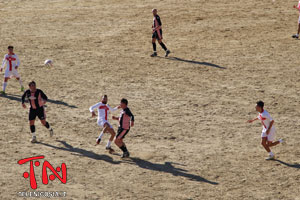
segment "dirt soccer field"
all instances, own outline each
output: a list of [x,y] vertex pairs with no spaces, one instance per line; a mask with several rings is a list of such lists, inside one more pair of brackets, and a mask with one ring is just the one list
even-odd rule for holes
[[[0,2],[0,56],[5,54],[8,45],[14,45],[21,62],[19,71],[26,85],[31,79],[48,95],[47,118],[56,133],[51,139],[47,130],[37,120],[36,124],[38,144],[32,144],[28,121],[28,110],[21,107],[20,98],[22,94],[16,80],[9,80],[6,96],[0,96],[0,174],[0,199],[22,199],[19,192],[32,191],[29,180],[22,177],[24,172],[29,172],[29,164],[19,165],[17,161],[24,158],[42,155],[48,161],[55,167],[67,163],[67,184],[62,184],[57,178],[46,186],[42,182],[42,166],[35,167],[35,174],[38,187],[35,191],[67,191],[67,196],[59,199],[213,199],[239,200],[246,199],[270,199],[298,200],[300,193],[300,136],[299,132],[300,100],[300,71],[299,48],[300,42],[290,37],[296,32],[298,13],[292,7],[297,1],[229,0],[225,1],[209,0],[167,0],[163,1],[129,0],[104,1],[98,0],[59,0],[51,1],[41,0],[5,1]],[[135,117],[135,125],[125,139],[132,158],[122,161],[118,155],[110,155],[104,150],[108,135],[100,145],[93,146],[100,131],[95,118],[91,118],[89,107],[99,101],[102,94],[108,94],[110,106],[116,106],[123,97],[129,98],[129,106]],[[260,144],[261,126],[259,122],[247,125],[246,120],[254,118],[257,114],[254,107],[257,100],[265,101],[267,109],[275,120],[277,139],[286,138],[287,146],[279,145],[273,148],[277,161],[264,161],[267,154]],[[151,42],[152,8],[157,8],[163,24],[164,42],[172,52],[166,60],[161,47],[157,46],[159,57],[151,59],[152,47]],[[44,59],[54,59],[53,68],[43,66]],[[118,123],[110,120],[116,131]],[[122,152],[114,145],[117,152]],[[118,110],[114,115],[120,115]]]

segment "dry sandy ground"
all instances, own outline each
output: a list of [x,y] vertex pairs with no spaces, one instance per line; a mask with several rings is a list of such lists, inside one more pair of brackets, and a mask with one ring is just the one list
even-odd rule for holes
[[[67,199],[263,199],[296,200],[300,194],[299,133],[300,98],[300,78],[299,41],[290,38],[297,28],[297,11],[292,9],[293,1],[229,0],[225,1],[209,0],[166,0],[162,1],[128,0],[103,1],[99,0],[22,0],[0,1],[0,6],[0,54],[5,55],[7,45],[13,45],[22,62],[19,71],[26,83],[33,79],[48,96],[47,113],[48,119],[55,131],[55,136],[50,138],[46,129],[37,122],[36,127],[39,144],[31,144],[27,119],[28,111],[21,108],[19,85],[14,79],[10,81],[7,89],[8,95],[0,97],[0,145],[1,164],[0,169],[0,199],[20,199],[16,192],[31,191],[28,180],[22,177],[22,173],[29,170],[29,165],[17,165],[19,159],[43,154],[54,167],[63,162],[67,163],[68,177],[67,185],[56,180],[47,185],[41,183],[41,167],[36,167],[38,191],[67,191]],[[108,94],[110,105],[115,106],[123,96],[128,98],[130,107],[136,118],[136,123],[125,140],[132,156],[132,160],[122,161],[118,156],[109,154],[105,151],[106,135],[104,144],[94,147],[95,139],[100,132],[95,119],[91,118],[88,108],[99,100],[103,93]],[[252,125],[244,123],[257,115],[254,109],[255,102],[260,99],[266,101],[266,107],[275,120],[278,138],[286,138],[287,146],[279,145],[273,149],[279,160],[268,162],[264,160],[267,155],[260,144],[261,126],[258,122]],[[151,39],[152,7],[158,8],[163,24],[165,44],[173,51],[169,58],[149,58],[152,51]],[[54,68],[43,67],[43,61],[48,58],[54,59]],[[163,52],[158,45],[158,53],[163,57]],[[111,122],[116,130],[118,123]]]

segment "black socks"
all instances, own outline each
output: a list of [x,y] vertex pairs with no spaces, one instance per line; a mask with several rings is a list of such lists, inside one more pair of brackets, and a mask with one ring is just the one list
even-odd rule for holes
[[31,125],[30,127],[31,133],[34,133],[35,131],[35,125]]
[[125,145],[121,146],[120,148],[124,153],[127,152],[128,152],[128,151]]
[[160,44],[162,48],[166,51],[167,51],[167,48],[163,42],[160,43]]
[[156,43],[152,43],[153,47],[153,51],[156,52]]

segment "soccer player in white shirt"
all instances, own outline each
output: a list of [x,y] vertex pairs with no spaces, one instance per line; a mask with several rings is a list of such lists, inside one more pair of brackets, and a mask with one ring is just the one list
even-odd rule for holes
[[111,147],[111,144],[116,134],[113,128],[108,121],[108,117],[110,110],[111,112],[115,111],[120,108],[120,106],[113,108],[110,107],[107,103],[108,99],[107,95],[104,95],[102,98],[101,102],[98,103],[90,107],[89,109],[92,114],[92,117],[95,117],[96,115],[94,111],[94,109],[98,108],[97,109],[98,113],[98,117],[97,124],[101,127],[103,128],[99,136],[96,141],[96,145],[99,144],[104,133],[108,132],[112,135],[111,136],[107,143],[106,148],[111,153],[115,152],[114,151]]
[[275,141],[275,130],[274,121],[271,117],[269,113],[265,110],[264,109],[264,102],[262,101],[258,101],[256,105],[256,111],[260,112],[259,113],[258,117],[252,120],[248,120],[248,123],[251,123],[256,120],[260,120],[263,126],[262,134],[261,135],[262,141],[261,143],[262,145],[269,154],[269,157],[265,159],[269,160],[272,160],[276,158],[270,148],[271,147],[283,142],[283,140],[281,139],[277,141]]
[[1,73],[6,63],[6,68],[4,78],[3,87],[3,91],[0,92],[3,94],[5,94],[5,92],[8,80],[12,77],[14,76],[19,82],[21,87],[21,91],[24,91],[24,88],[19,74],[17,70],[20,64],[20,61],[18,57],[13,51],[13,46],[8,46],[8,55],[7,53],[4,57],[0,71]]
[[297,34],[296,34],[291,37],[298,39],[299,38],[300,28],[300,0],[299,0],[298,5],[294,5],[293,7],[299,11],[298,26]]

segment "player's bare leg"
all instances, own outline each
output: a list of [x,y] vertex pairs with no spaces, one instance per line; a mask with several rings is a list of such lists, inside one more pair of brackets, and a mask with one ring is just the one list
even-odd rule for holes
[[34,143],[38,142],[37,141],[36,138],[35,127],[34,123],[35,125],[35,120],[31,120],[29,121],[30,127],[30,129],[32,134],[32,138],[31,142]]
[[45,120],[47,119],[43,119],[42,121],[41,119],[41,123],[49,130],[50,136],[51,138],[53,135],[53,130],[50,126],[50,124]]
[[9,77],[5,77],[4,80],[2,88],[1,94],[7,94],[5,92],[8,82],[8,81],[10,78]]
[[25,91],[24,90],[24,87],[22,81],[20,77],[16,77],[16,80],[18,80],[21,87],[21,92]]
[[299,38],[300,30],[300,24],[299,22],[298,27],[297,34],[296,34],[291,37],[298,39]]
[[106,146],[106,150],[109,150],[109,153],[113,153],[115,152],[111,147],[111,143],[112,143],[114,139],[116,134],[114,130],[112,130],[114,129],[108,126],[110,125],[107,125],[107,133],[108,131],[111,135],[111,136],[108,141]]
[[278,141],[274,142],[268,141],[267,143],[269,147],[275,146],[279,144],[281,142]]
[[269,157],[265,159],[268,160],[273,160],[275,157],[268,144],[267,137],[262,137],[262,142],[261,143],[262,145],[269,154]]

